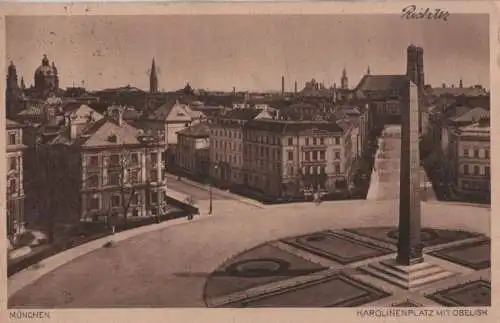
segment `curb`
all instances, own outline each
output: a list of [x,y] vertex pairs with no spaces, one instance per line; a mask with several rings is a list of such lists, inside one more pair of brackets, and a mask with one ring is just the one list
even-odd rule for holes
[[[217,193],[225,196],[253,206],[260,208],[264,208],[266,207],[262,204],[258,202],[251,199],[245,198],[239,195],[225,191],[213,186],[212,188],[213,190],[217,190]],[[181,181],[197,188],[202,189],[208,192],[208,188],[204,185],[195,181],[188,179],[184,177]],[[176,180],[176,176],[171,174],[169,174],[165,175],[169,178],[174,179]],[[167,183],[167,190],[168,188],[168,181]]]
[[146,233],[156,231],[173,226],[190,222],[197,221],[209,215],[200,215],[191,220],[184,218],[180,218],[152,224],[116,233],[112,235],[97,239],[59,253],[44,259],[36,264],[37,268],[29,267],[24,269],[7,278],[7,299],[23,288],[35,282],[43,276],[53,271],[59,267],[89,253],[102,248],[105,243],[110,242],[120,242],[140,235]]

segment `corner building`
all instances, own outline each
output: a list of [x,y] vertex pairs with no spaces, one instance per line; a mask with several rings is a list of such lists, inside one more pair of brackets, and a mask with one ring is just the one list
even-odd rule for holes
[[334,123],[323,121],[294,121],[261,119],[251,121],[245,125],[243,132],[243,151],[244,185],[265,195],[274,198],[300,198],[308,195],[318,190],[326,194],[345,192],[348,186],[350,167],[352,161],[351,144],[351,134],[347,135],[341,127]]

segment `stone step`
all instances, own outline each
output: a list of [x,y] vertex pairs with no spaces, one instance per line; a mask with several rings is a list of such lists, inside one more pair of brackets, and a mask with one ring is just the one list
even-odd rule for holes
[[376,265],[372,264],[362,268],[361,270],[372,276],[405,289],[413,289],[439,281],[450,277],[455,274],[445,270],[438,266],[433,265],[428,268],[422,269],[422,273],[419,271],[413,271],[407,274],[401,271],[396,270],[383,265]]
[[407,272],[402,271],[385,265],[381,263],[368,265],[372,267],[376,270],[381,271],[396,278],[407,280],[412,280],[419,279],[426,276],[436,274],[444,271],[445,270],[437,266],[431,266],[417,271]]

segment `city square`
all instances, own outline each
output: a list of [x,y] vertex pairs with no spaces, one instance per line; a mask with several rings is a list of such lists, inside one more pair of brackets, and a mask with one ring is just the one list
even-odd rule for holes
[[[411,25],[396,15],[369,15],[308,16],[195,16],[136,16],[36,17],[9,17],[7,21],[6,146],[7,170],[7,276],[9,309],[109,308],[271,308],[370,307],[491,307],[491,164],[488,24],[479,16],[465,15],[442,30],[419,22]],[[343,32],[324,33],[337,24],[358,32],[347,47]],[[395,28],[402,32],[381,39],[377,31]],[[146,33],[135,28],[142,18]],[[293,35],[308,43],[299,47]],[[462,39],[474,39],[474,47]],[[74,64],[83,61],[85,69]]]

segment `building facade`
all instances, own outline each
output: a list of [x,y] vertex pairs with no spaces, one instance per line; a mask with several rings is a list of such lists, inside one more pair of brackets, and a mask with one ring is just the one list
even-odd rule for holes
[[45,212],[51,212],[58,217],[57,221],[66,223],[102,221],[117,221],[126,217],[152,216],[162,214],[167,208],[165,196],[166,190],[164,151],[165,144],[161,136],[146,134],[123,121],[123,107],[113,106],[108,109],[107,116],[95,120],[73,114],[67,116],[64,125],[57,134],[41,142],[38,147],[39,179],[47,181],[43,192],[39,192],[38,196],[41,200],[48,197],[43,194],[49,194],[52,205],[42,208]]
[[466,198],[485,197],[489,197],[491,193],[490,152],[490,130],[489,119],[485,119],[478,122],[465,126],[451,129],[449,133],[449,161],[450,169],[449,169],[452,188],[456,192],[458,196]]
[[209,175],[209,170],[210,160],[209,156],[210,136],[210,129],[207,124],[199,123],[182,130],[177,133],[178,137],[177,162],[176,166],[178,166],[180,170],[189,174],[203,178],[207,178]]
[[259,115],[260,111],[253,109],[244,109],[242,110],[234,110],[228,111],[210,119],[209,123],[210,129],[210,173],[212,178],[216,181],[224,185],[240,185],[244,184],[244,137],[244,127],[246,123],[252,120]]
[[24,207],[25,196],[24,187],[24,175],[23,168],[24,162],[23,155],[26,147],[23,144],[23,125],[8,119],[6,121],[6,158],[7,172],[6,176],[7,194],[7,233],[9,237],[23,232],[25,224]]
[[250,122],[244,127],[244,165],[244,181],[245,185],[266,195],[275,198],[284,198],[288,197],[297,198],[310,195],[319,190],[325,194],[345,191],[348,187],[350,165],[352,161],[351,143],[351,134],[346,133],[335,123],[323,121],[301,121],[267,120],[263,119]]

